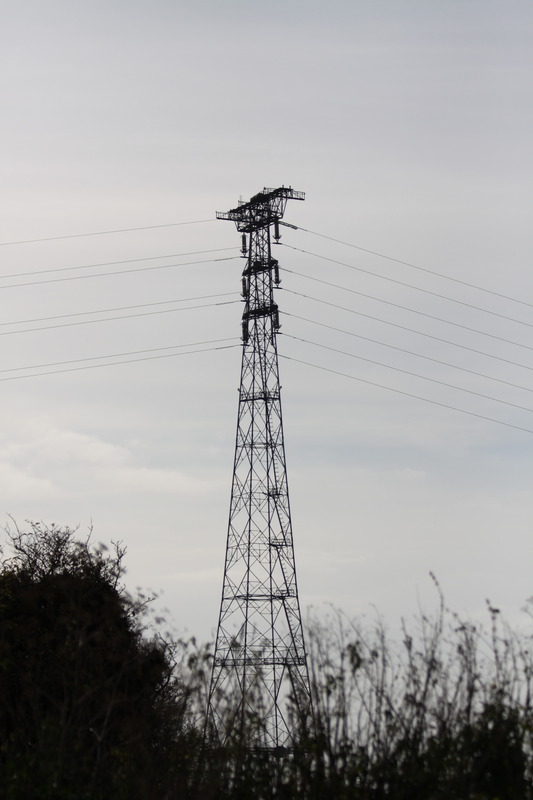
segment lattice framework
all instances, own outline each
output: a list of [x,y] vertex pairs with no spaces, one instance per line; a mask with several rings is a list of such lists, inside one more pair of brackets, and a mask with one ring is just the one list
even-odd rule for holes
[[268,748],[290,747],[301,724],[311,717],[309,682],[296,576],[283,430],[277,346],[279,313],[273,290],[279,283],[279,267],[271,252],[271,228],[279,241],[279,225],[288,199],[304,200],[304,194],[285,187],[277,189],[267,189],[226,213],[217,213],[217,218],[234,221],[242,237],[246,264],[242,277],[243,312],[242,323],[243,346],[235,453],[222,596],[209,697],[209,720],[220,742],[225,743],[251,724],[257,745]]

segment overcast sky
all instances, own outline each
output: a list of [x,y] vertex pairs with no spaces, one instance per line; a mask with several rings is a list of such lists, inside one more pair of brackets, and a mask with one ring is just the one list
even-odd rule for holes
[[519,0],[419,0],[243,1],[6,0],[0,34],[2,192],[0,241],[6,243],[112,230],[164,226],[128,232],[1,245],[0,511],[22,523],[27,519],[94,528],[94,541],[121,540],[127,547],[128,584],[160,591],[174,627],[209,639],[217,623],[229,503],[240,364],[240,239],[233,225],[213,219],[266,186],[293,185],[307,200],[288,204],[285,220],[315,233],[286,228],[277,254],[282,272],[280,353],[285,431],[301,607],[334,605],[353,615],[380,613],[391,623],[436,603],[429,572],[437,574],[450,607],[470,617],[482,616],[487,597],[517,624],[532,587],[533,344],[532,205],[533,75],[533,5]]

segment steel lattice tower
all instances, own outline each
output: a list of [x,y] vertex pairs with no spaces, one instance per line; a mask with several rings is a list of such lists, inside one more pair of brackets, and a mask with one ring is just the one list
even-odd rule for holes
[[[226,213],[217,213],[217,218],[233,221],[241,233],[246,264],[242,277],[242,294],[245,305],[242,320],[242,362],[235,455],[222,595],[209,697],[208,720],[220,742],[224,743],[255,720],[254,735],[256,746],[271,748],[290,747],[299,725],[311,716],[310,689],[296,578],[283,431],[277,347],[279,313],[274,298],[274,287],[280,284],[278,261],[271,256],[271,227],[274,226],[274,240],[279,241],[279,225],[288,199],[304,200],[304,193],[283,188],[267,189]],[[220,698],[233,696],[228,708]],[[292,711],[287,712],[289,697]]]

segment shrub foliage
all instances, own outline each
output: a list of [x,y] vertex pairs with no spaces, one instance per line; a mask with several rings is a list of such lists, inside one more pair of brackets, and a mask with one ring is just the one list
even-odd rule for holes
[[[35,524],[9,533],[9,549],[0,566],[0,797],[10,800],[85,798],[219,800],[293,800],[533,800],[533,770],[531,686],[533,671],[529,636],[514,633],[500,621],[498,609],[488,606],[488,629],[461,620],[442,603],[432,619],[422,614],[394,645],[380,620],[367,629],[337,613],[309,621],[307,637],[314,708],[313,725],[304,719],[291,751],[282,754],[257,750],[252,719],[222,748],[206,724],[205,704],[212,659],[210,648],[162,637],[146,624],[147,599],[129,595],[122,584],[124,551],[119,545],[95,547],[68,528]],[[230,714],[232,697],[221,698]]]

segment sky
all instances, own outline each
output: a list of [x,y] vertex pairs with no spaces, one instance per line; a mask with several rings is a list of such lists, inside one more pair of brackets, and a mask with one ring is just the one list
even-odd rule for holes
[[0,523],[39,521],[93,530],[93,541],[121,541],[127,549],[127,586],[154,590],[173,630],[211,640],[218,618],[230,492],[240,367],[240,237],[232,224],[214,218],[264,188],[285,185],[306,193],[305,202],[288,202],[281,245],[275,250],[282,272],[279,348],[285,435],[301,609],[341,608],[348,616],[382,617],[390,625],[437,606],[434,572],[450,608],[471,619],[485,618],[487,598],[515,625],[528,625],[524,605],[533,593],[532,562],[533,350],[532,202],[533,166],[533,5],[521,0],[453,0],[431,4],[422,0],[242,1],[6,0],[0,34],[1,70],[0,354]]

